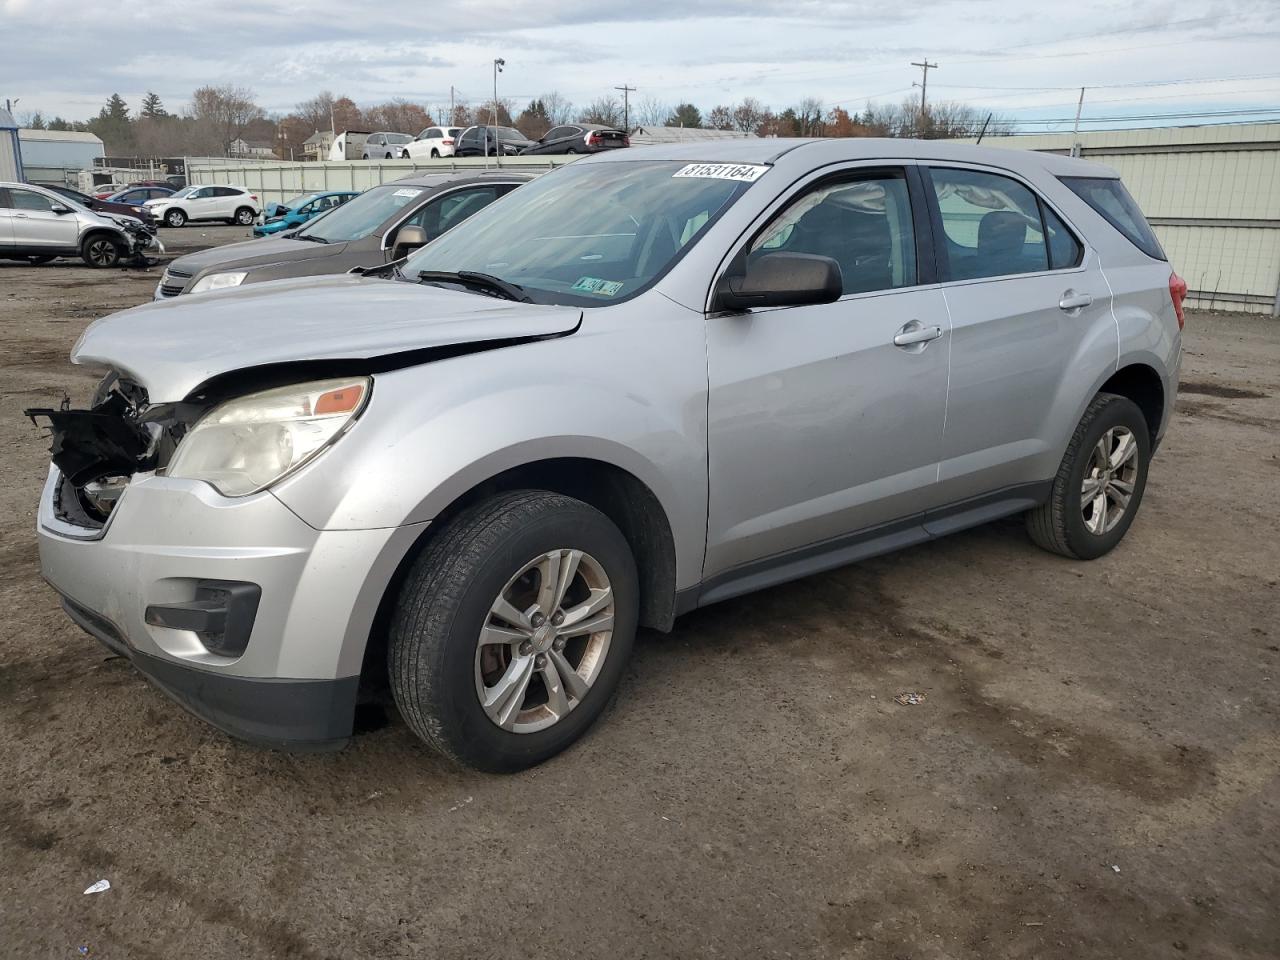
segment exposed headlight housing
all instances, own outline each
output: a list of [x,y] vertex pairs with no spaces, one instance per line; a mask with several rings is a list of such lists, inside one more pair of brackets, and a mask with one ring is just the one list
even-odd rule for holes
[[316,457],[348,429],[367,404],[372,385],[368,376],[311,382],[255,393],[223,403],[201,418],[178,445],[166,472],[168,476],[204,480],[228,497],[244,496],[265,489]]
[[226,272],[210,274],[197,281],[190,293],[197,293],[237,286],[241,284],[247,275],[247,272]]

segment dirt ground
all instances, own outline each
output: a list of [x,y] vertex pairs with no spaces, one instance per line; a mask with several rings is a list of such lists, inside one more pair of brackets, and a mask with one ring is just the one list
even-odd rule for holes
[[[811,957],[822,958],[1276,958],[1280,942],[1280,323],[1259,317],[1191,314],[1178,416],[1154,466],[1141,514],[1122,547],[1096,563],[1067,562],[1034,549],[1015,519],[708,609],[681,620],[672,635],[643,634],[615,705],[585,741],[547,765],[510,778],[461,773],[432,757],[396,718],[336,754],[291,756],[242,746],[190,717],[70,623],[39,577],[33,526],[48,444],[19,410],[88,396],[92,382],[65,362],[70,345],[91,318],[149,299],[160,270],[97,272],[66,261],[42,268],[0,264],[0,957],[199,958]],[[228,227],[164,232],[191,247],[242,234]],[[894,703],[904,690],[927,694],[918,706]],[[104,877],[112,889],[90,897],[81,891]]]

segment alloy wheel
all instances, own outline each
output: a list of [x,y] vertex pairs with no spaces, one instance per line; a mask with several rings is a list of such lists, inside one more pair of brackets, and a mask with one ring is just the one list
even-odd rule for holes
[[481,706],[494,724],[512,733],[531,733],[554,725],[582,702],[604,666],[613,632],[615,609],[613,589],[601,563],[582,550],[557,549],[532,559],[510,579],[492,605],[478,639],[475,661],[475,684]]
[[92,240],[88,248],[88,256],[91,263],[96,266],[101,267],[111,266],[118,258],[115,242],[104,238]]
[[1111,531],[1124,517],[1135,489],[1139,465],[1139,448],[1135,435],[1125,426],[1116,426],[1107,430],[1095,445],[1086,468],[1081,490],[1081,507],[1086,528],[1091,534],[1102,535]]

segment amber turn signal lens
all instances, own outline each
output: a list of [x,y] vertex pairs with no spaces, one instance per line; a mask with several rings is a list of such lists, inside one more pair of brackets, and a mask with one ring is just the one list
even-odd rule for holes
[[316,400],[314,410],[314,415],[349,413],[357,408],[361,400],[365,387],[361,384],[351,384],[321,394]]

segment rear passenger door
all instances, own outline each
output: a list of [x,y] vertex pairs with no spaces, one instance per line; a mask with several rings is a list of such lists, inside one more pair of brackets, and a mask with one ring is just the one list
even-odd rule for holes
[[1007,172],[973,167],[935,165],[925,171],[937,245],[938,266],[952,326],[950,378],[946,424],[941,447],[939,478],[947,503],[983,498],[1036,497],[1039,484],[1054,477],[1065,448],[1064,423],[1075,424],[1075,408],[1100,373],[1116,363],[1118,341],[1107,284],[1095,255],[1062,217],[1025,181]]
[[779,212],[765,221],[734,259],[774,251],[825,255],[840,264],[845,294],[834,303],[708,315],[707,324],[709,388],[709,514],[705,577],[741,578],[756,566],[803,564],[887,535],[923,540],[922,513],[936,504],[937,455],[943,430],[947,383],[948,322],[943,297],[933,278],[927,210],[912,169],[901,167],[856,167],[800,186]]

